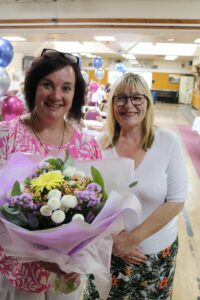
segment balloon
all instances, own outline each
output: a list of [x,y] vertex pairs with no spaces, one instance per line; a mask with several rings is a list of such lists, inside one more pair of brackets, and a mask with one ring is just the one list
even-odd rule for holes
[[11,61],[13,57],[14,53],[12,44],[7,40],[5,39],[0,38],[0,66],[2,67],[6,67]]
[[94,93],[96,92],[98,88],[98,84],[96,82],[92,82],[90,85],[90,90],[93,94]]
[[93,66],[98,69],[99,68],[102,66],[103,62],[102,58],[100,57],[95,57],[93,61]]
[[24,105],[21,99],[20,99],[16,96],[8,96],[10,97],[6,97],[2,102],[1,108],[2,110],[2,116],[3,120],[8,121],[15,118],[16,117],[22,114],[24,110]]
[[89,76],[87,72],[83,70],[82,69],[81,73],[86,83],[90,82],[89,81]]
[[124,73],[125,71],[125,67],[123,63],[119,62],[117,64],[116,62],[116,67],[115,67],[118,72]]
[[95,73],[95,77],[99,80],[101,80],[104,76],[104,70],[101,68],[100,68],[96,70]]
[[10,85],[10,78],[8,73],[4,68],[0,67],[0,96],[6,95],[5,94],[7,91]]

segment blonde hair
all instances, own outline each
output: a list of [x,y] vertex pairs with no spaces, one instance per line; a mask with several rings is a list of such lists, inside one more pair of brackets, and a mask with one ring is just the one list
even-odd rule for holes
[[126,73],[116,80],[111,89],[109,97],[108,106],[108,115],[105,127],[106,132],[106,136],[102,142],[102,148],[105,149],[114,146],[117,141],[119,137],[120,131],[120,126],[116,119],[115,119],[113,107],[113,97],[127,88],[132,89],[133,91],[146,96],[148,102],[146,115],[143,121],[142,127],[143,133],[141,144],[142,148],[146,151],[152,145],[154,137],[153,130],[154,115],[153,110],[153,102],[151,92],[146,82],[143,77],[137,74],[130,73]]

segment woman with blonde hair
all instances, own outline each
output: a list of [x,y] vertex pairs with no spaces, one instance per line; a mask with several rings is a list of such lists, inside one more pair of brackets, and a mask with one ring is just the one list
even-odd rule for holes
[[[131,231],[122,231],[118,236],[114,238],[113,253],[111,264],[112,286],[108,299],[124,299],[128,300],[157,299],[171,299],[173,281],[175,269],[175,264],[178,248],[177,216],[181,211],[187,196],[187,177],[181,144],[178,136],[170,130],[156,127],[154,123],[153,103],[150,89],[141,75],[126,73],[113,84],[110,94],[108,109],[107,127],[101,143],[103,150],[103,157],[127,157],[134,160],[135,167],[134,178],[139,183],[133,188],[133,192],[141,202],[142,210],[142,216],[141,223]],[[90,277],[85,292],[84,300],[99,299],[92,279]]]

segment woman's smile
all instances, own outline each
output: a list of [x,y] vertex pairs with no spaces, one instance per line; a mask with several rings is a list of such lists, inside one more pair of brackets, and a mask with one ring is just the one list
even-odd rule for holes
[[59,107],[63,107],[65,105],[60,103],[55,104],[57,103],[45,102],[45,105],[52,109],[56,109],[54,110],[61,108]]

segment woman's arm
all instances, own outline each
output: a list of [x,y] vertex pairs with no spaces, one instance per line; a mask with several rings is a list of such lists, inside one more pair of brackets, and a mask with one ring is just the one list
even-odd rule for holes
[[113,253],[118,256],[119,256],[125,260],[130,261],[136,263],[144,262],[146,260],[145,257],[140,250],[138,246],[142,241],[155,233],[161,229],[181,211],[184,205],[184,202],[166,202],[159,207],[142,223],[138,227],[134,228],[131,232],[122,231],[117,237],[114,243]]

